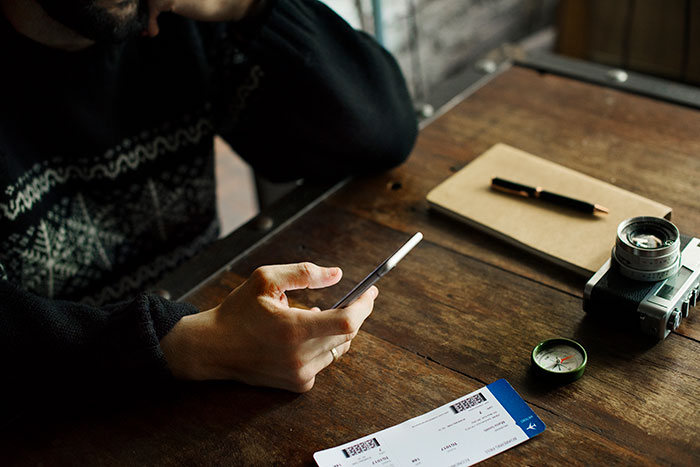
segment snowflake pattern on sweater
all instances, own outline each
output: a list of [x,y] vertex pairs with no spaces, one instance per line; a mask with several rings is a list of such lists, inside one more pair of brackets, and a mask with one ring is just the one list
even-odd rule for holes
[[[23,230],[15,231],[0,243],[0,271],[5,279],[22,285],[24,289],[49,298],[71,298],[92,304],[101,304],[116,300],[141,289],[195,253],[218,235],[218,223],[211,213],[215,198],[212,148],[213,128],[206,116],[206,108],[198,119],[186,116],[176,125],[170,124],[125,140],[95,160],[68,164],[57,158],[32,168],[4,189],[0,204],[1,213],[5,220],[24,224],[24,216],[31,219]],[[208,224],[181,246],[170,249],[159,248],[160,244],[178,244],[172,240],[183,237],[182,230],[192,219],[192,215],[210,219]],[[145,245],[153,245],[153,250],[162,252],[141,265],[132,266],[134,256],[140,256],[136,248]],[[40,215],[32,214],[46,198],[56,200]],[[141,175],[147,165],[160,168]],[[114,277],[114,270],[125,272],[119,277]],[[69,183],[72,190],[63,189]],[[166,167],[160,164],[167,159]]]

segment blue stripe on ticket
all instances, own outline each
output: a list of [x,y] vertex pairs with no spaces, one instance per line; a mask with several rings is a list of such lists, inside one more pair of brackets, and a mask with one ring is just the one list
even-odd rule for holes
[[546,429],[545,425],[542,421],[505,379],[500,379],[488,385],[487,387],[527,436],[531,438],[541,433]]

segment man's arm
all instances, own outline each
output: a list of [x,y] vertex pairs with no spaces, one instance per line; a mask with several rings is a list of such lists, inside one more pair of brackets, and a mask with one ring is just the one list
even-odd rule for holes
[[342,274],[339,268],[322,268],[310,263],[260,267],[250,278],[213,309],[198,313],[195,307],[144,294],[134,299],[102,308],[96,308],[72,302],[47,299],[23,291],[4,280],[0,280],[0,350],[6,363],[3,369],[5,390],[16,394],[41,394],[46,403],[56,396],[56,390],[73,388],[86,393],[91,389],[115,386],[137,387],[173,376],[182,379],[232,379],[254,385],[277,387],[298,392],[308,391],[314,385],[315,375],[333,361],[332,348],[341,355],[349,350],[350,343],[371,311],[378,292],[374,287],[350,307],[340,310],[301,309],[289,306],[285,290],[326,287],[338,283]]
[[[250,8],[257,15],[254,21],[245,20],[201,25],[218,32],[219,42],[229,43],[244,53],[251,73],[247,83],[219,76],[213,85],[220,90],[214,99],[220,118],[218,130],[234,149],[262,175],[274,181],[302,178],[329,178],[370,171],[385,170],[402,162],[411,151],[417,134],[417,125],[412,103],[399,67],[391,55],[366,34],[356,31],[321,2],[313,0],[265,0],[265,9]],[[198,14],[190,0],[167,0],[173,11],[194,19],[207,18],[202,11]],[[212,63],[215,70],[226,66],[220,63]],[[210,14],[208,18],[219,21],[223,18]],[[161,34],[167,34],[167,21],[164,24]]]
[[256,168],[262,175],[272,180],[289,180],[299,178],[325,178],[388,169],[403,162],[412,149],[417,133],[417,123],[411,99],[399,67],[391,55],[369,36],[355,30],[322,3],[309,0],[270,0],[272,4],[259,31],[241,46],[251,62],[259,64],[261,72],[259,92],[253,92],[235,125],[223,135],[237,152]]

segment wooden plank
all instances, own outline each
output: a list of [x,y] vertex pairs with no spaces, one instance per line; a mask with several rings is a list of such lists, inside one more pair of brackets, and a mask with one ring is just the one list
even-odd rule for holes
[[[693,43],[686,44],[687,35],[686,26],[686,0],[672,0],[665,2],[654,0],[568,0],[560,4],[558,23],[559,29],[557,49],[560,53],[589,60],[614,67],[624,68],[674,79],[682,79],[686,60],[685,47]],[[691,8],[697,8],[696,2],[690,1]],[[692,52],[687,57],[692,60]]]
[[[415,231],[391,235],[382,239],[372,238],[368,241],[368,236],[373,230],[375,222],[364,220],[360,217],[347,214],[331,205],[330,199],[327,206],[320,206],[289,229],[282,233],[275,241],[263,246],[252,255],[233,265],[233,271],[245,278],[259,265],[311,261],[327,266],[339,266],[345,271],[343,281],[333,290],[314,291],[309,294],[315,301],[306,305],[324,308],[332,305],[384,258]],[[700,342],[700,319],[698,315],[698,308],[694,308],[675,333]],[[439,244],[448,251],[455,251],[443,244],[444,237],[438,232],[426,236],[424,241]],[[566,295],[578,301],[576,307],[580,317],[585,316],[580,299],[581,293],[573,293],[563,290]],[[409,268],[405,262],[411,259],[412,254],[401,263],[401,269]],[[631,339],[639,341],[641,337],[631,333]],[[493,264],[480,258],[475,258],[480,263]],[[586,319],[586,323],[591,322],[599,327],[601,323]],[[530,277],[528,280],[539,283],[538,279]],[[279,249],[278,244],[287,245],[285,249]],[[465,303],[469,303],[472,299],[464,297]],[[506,270],[497,264],[496,270]],[[433,271],[441,271],[439,264]],[[367,254],[361,256],[356,252],[361,251]],[[474,257],[465,253],[464,256]]]
[[694,0],[690,2],[690,10],[688,41],[687,45],[688,49],[687,56],[685,80],[696,85],[700,85],[700,1]]
[[586,0],[561,0],[557,10],[557,34],[555,48],[556,52],[568,56],[583,59],[588,59],[590,51],[590,2]]
[[[344,272],[342,281],[335,288],[304,293],[303,297],[310,297],[314,301],[304,304],[308,307],[316,306],[326,308],[332,305],[375,267],[382,260],[412,234],[399,233],[391,229],[388,233],[382,230],[381,236],[375,232],[377,224],[329,206],[319,206],[304,218],[279,235],[274,241],[264,245],[252,255],[233,265],[233,271],[241,277],[246,277],[257,267],[264,264],[292,263],[302,261],[311,261],[324,266],[340,266]],[[405,274],[410,276],[412,268],[426,269],[426,265],[415,264],[412,251],[391,274],[392,282],[403,284],[410,282],[401,278]],[[692,339],[700,340],[700,322],[697,309],[693,309],[677,332]],[[563,293],[575,302],[574,318],[578,321],[585,316],[579,294]],[[441,279],[442,265],[432,263],[426,273],[435,275],[437,282]],[[425,242],[441,245],[442,237],[438,234],[425,236]],[[417,289],[410,289],[420,297],[423,292],[432,300],[432,294],[419,285]],[[474,298],[457,295],[468,305]],[[384,279],[379,285],[382,291],[387,284]],[[527,283],[538,284],[533,279],[527,279]],[[440,246],[447,251],[452,251],[450,247]],[[504,272],[498,266],[493,270]],[[278,248],[280,244],[285,245],[283,249]],[[484,265],[480,257],[477,262]],[[404,295],[399,291],[398,296]]]
[[606,0],[582,0],[590,5],[590,20],[589,24],[590,48],[588,58],[596,62],[617,67],[625,66],[626,23],[631,13],[630,8],[632,2],[625,0],[610,1]]
[[617,67],[624,66],[624,61],[626,38],[626,23],[630,18],[632,1],[624,0],[615,1],[603,0],[565,0],[560,3],[558,14],[558,25],[557,52],[573,57]]
[[627,63],[630,69],[676,79],[682,78],[684,55],[685,30],[686,0],[667,0],[663,2],[656,0],[635,0],[629,40],[629,54]]

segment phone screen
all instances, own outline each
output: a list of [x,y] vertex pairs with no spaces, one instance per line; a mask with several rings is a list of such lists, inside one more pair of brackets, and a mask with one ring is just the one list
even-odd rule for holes
[[378,266],[367,276],[350,290],[344,297],[331,307],[332,309],[343,308],[349,306],[367,290],[378,280],[396,266],[397,263],[412,249],[421,241],[423,237],[422,233],[416,232],[410,239]]

